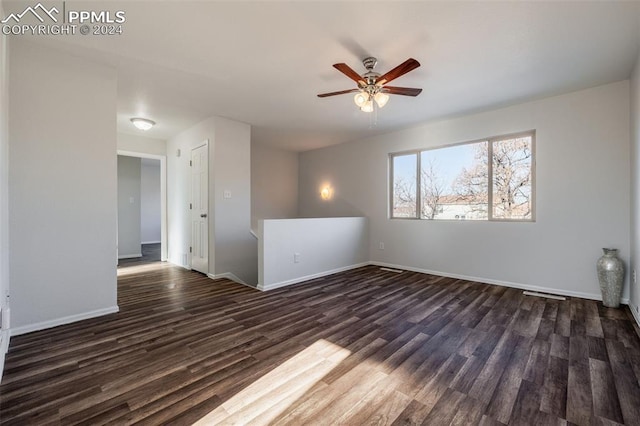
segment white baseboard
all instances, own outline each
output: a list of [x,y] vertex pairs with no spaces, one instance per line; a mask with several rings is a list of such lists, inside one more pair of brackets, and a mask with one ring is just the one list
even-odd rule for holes
[[[487,284],[533,291],[587,299],[602,301],[601,294],[578,292],[568,290],[537,286],[483,278],[456,274],[411,267],[383,262],[372,261],[368,263],[372,265],[391,268],[408,270],[409,271],[434,275],[483,283]],[[621,304],[628,304],[630,299],[622,297]]]
[[187,270],[191,270],[191,267],[187,265],[184,265],[180,263],[173,262],[169,257],[166,261],[171,264],[182,268]]
[[118,312],[119,308],[117,305],[106,308],[83,313],[41,322],[18,327],[10,329],[11,336],[15,336],[41,330],[75,322]]
[[2,381],[4,367],[5,355],[8,351],[9,344],[10,338],[10,333],[8,329],[0,330],[0,384]]
[[276,283],[265,285],[259,282],[257,288],[262,291],[267,291],[286,286],[306,281],[349,270],[369,265],[371,262],[362,262],[364,263],[355,264],[343,267],[338,268],[331,270],[292,279]]
[[160,241],[142,241],[141,244],[159,244],[162,242]]
[[142,253],[137,253],[137,254],[119,255],[118,254],[118,259],[126,259],[142,257]]
[[228,273],[216,274],[207,274],[208,277],[214,280],[217,279],[227,279],[233,281],[237,283],[251,288],[256,289],[256,287],[247,283],[238,277],[234,274],[230,272],[226,272]]
[[628,304],[631,312],[635,320],[639,327],[640,327],[640,314],[638,311],[638,307],[634,305],[631,303]]

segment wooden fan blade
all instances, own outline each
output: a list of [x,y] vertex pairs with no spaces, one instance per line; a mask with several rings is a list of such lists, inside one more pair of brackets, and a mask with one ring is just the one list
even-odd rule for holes
[[409,72],[419,67],[420,63],[416,60],[411,58],[406,61],[378,78],[376,82],[377,86],[381,86]]
[[344,94],[351,93],[359,92],[361,90],[357,89],[352,89],[348,90],[345,90],[341,91],[318,94],[317,96],[321,98],[338,95]]
[[366,85],[366,83],[360,75],[346,64],[344,63],[337,63],[339,64],[335,64],[332,66],[357,83],[362,86]]
[[395,87],[393,86],[384,86],[382,90],[385,93],[400,95],[409,96],[415,96],[419,95],[422,91],[422,89],[418,88]]

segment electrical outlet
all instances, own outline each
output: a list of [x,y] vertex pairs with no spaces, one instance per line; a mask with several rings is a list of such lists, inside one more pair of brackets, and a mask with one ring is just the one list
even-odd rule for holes
[[294,256],[293,257],[294,263],[299,263],[300,261],[300,253],[294,253]]
[[379,250],[383,250],[385,249],[384,242],[380,242],[379,245]]
[[636,270],[634,269],[633,268],[632,275],[632,279],[634,284],[636,284],[637,280]]

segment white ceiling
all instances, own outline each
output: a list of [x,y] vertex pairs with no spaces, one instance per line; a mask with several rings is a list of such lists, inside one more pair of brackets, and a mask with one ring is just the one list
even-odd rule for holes
[[[640,2],[505,2],[303,1],[107,1],[67,2],[67,8],[95,10],[124,10],[127,18],[122,36],[100,36],[32,37],[36,41],[111,65],[118,69],[118,131],[136,133],[128,118],[142,115],[159,123],[143,135],[166,140],[208,116],[217,115],[252,124],[252,140],[299,151],[317,148],[432,120],[507,105],[629,78],[638,51],[640,39]],[[343,61],[359,72],[365,72],[360,62],[366,55],[379,58],[377,71],[383,73],[412,56],[423,66],[394,81],[393,85],[424,88],[423,93],[416,98],[393,96],[372,127],[370,115],[357,110],[350,95],[321,99],[315,94],[353,88],[356,84],[330,66]],[[18,12],[33,2],[3,1],[5,9]]]

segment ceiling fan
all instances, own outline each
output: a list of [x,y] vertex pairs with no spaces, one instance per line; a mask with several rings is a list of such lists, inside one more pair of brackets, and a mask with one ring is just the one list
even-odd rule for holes
[[356,93],[354,100],[355,104],[364,112],[372,112],[374,108],[374,101],[380,109],[388,102],[390,94],[409,96],[418,96],[422,91],[422,89],[391,86],[387,86],[386,84],[399,77],[419,67],[420,63],[412,57],[383,75],[373,71],[377,63],[377,59],[373,57],[368,57],[362,60],[367,72],[361,76],[346,64],[341,62],[332,66],[357,83],[358,88],[320,94],[316,95],[321,98],[338,95],[352,93]]

